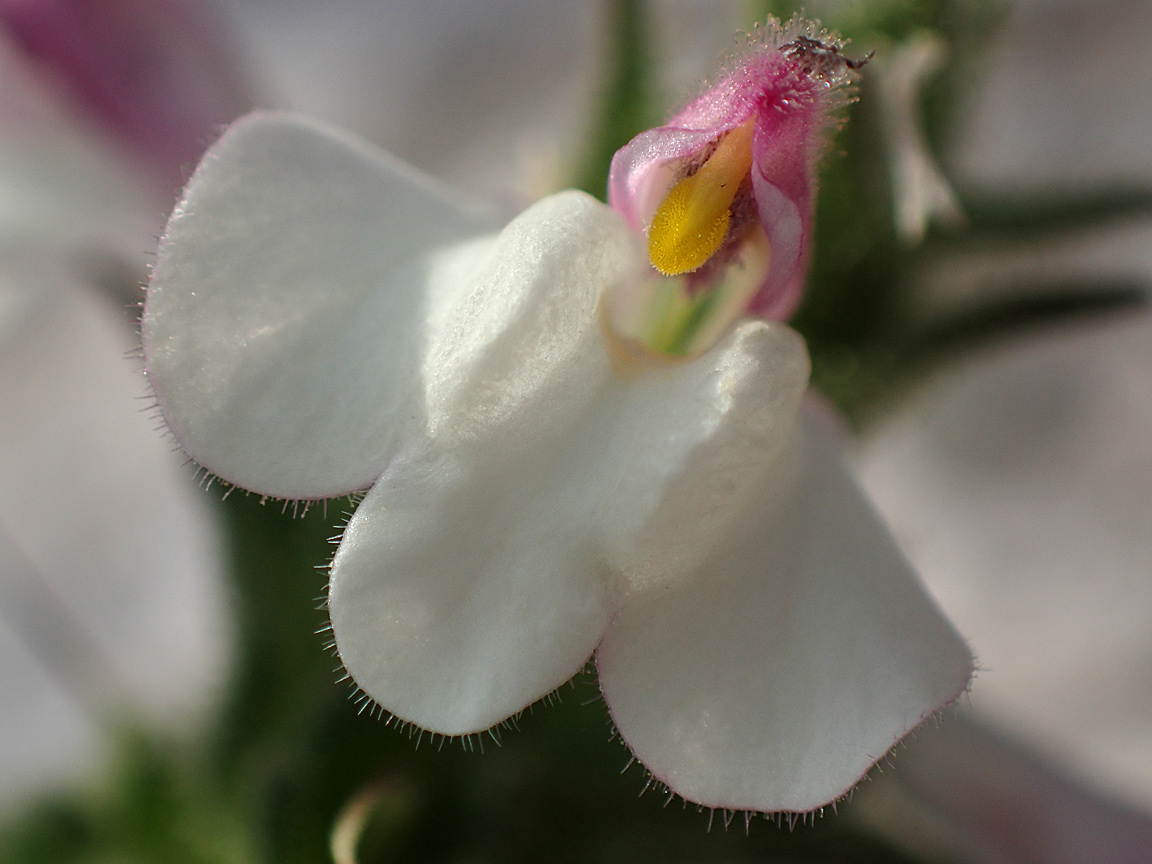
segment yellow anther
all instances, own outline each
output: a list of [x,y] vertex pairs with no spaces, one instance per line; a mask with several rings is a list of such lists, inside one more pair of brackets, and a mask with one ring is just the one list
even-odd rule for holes
[[737,191],[751,167],[752,158],[751,145],[754,120],[750,120],[744,124],[731,130],[719,143],[715,151],[695,174],[676,183],[656,210],[648,235],[648,253],[652,265],[665,276],[674,276],[693,271],[709,260],[721,246],[728,232],[731,206]]

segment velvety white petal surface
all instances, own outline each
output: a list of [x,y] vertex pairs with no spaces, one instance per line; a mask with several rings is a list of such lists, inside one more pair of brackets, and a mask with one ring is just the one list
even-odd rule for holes
[[654,776],[688,799],[711,807],[768,811],[807,811],[841,796],[907,732],[964,691],[972,669],[969,650],[934,605],[841,464],[834,445],[810,420],[800,425],[791,458],[780,460],[761,479],[761,490],[727,540],[698,572],[672,590],[643,591],[626,598],[596,654],[602,689],[621,736]]
[[569,432],[556,427],[585,411],[611,373],[597,313],[598,292],[632,271],[635,261],[627,230],[613,212],[582,193],[563,193],[540,202],[512,222],[500,235],[493,254],[467,278],[445,258],[436,269],[429,358],[423,367],[431,437],[411,436],[408,449],[394,458],[350,521],[332,568],[329,606],[340,655],[359,685],[394,713],[427,729],[453,734],[482,730],[525,707],[574,674],[590,654],[609,615],[604,581],[598,577],[582,514],[552,488],[553,463]]
[[598,569],[584,522],[573,515],[547,482],[546,465],[511,458],[479,460],[458,452],[418,454],[395,460],[358,509],[347,530],[333,567],[329,601],[333,628],[343,662],[360,687],[391,712],[430,731],[458,734],[481,731],[526,707],[577,673],[591,653],[611,613],[606,581]]
[[510,223],[491,246],[475,244],[442,254],[432,274],[428,348],[422,371],[429,434],[442,446],[499,434],[503,446],[521,446],[547,435],[562,434],[598,391],[609,372],[609,357],[602,340],[599,309],[601,293],[644,267],[642,255],[620,216],[583,192],[567,191],[542,199]]
[[434,182],[364,144],[314,122],[284,114],[254,114],[234,124],[207,154],[171,219],[161,243],[145,311],[143,333],[148,371],[176,439],[192,457],[226,480],[258,492],[288,498],[326,497],[366,487],[379,473],[396,442],[420,426],[422,410],[417,376],[424,350],[429,256],[448,244],[474,237],[489,227],[485,216],[451,200]]
[[[491,260],[451,306],[468,326],[446,326],[432,344],[448,346],[425,373],[434,435],[395,458],[354,515],[334,562],[329,605],[340,655],[358,684],[388,710],[429,730],[454,734],[477,731],[510,716],[556,687],[584,665],[622,595],[642,585],[673,580],[706,555],[718,527],[729,525],[747,498],[749,480],[775,457],[793,419],[807,378],[807,357],[801,339],[785,326],[747,323],[701,359],[627,375],[613,372],[595,297],[644,261],[619,217],[581,193],[562,193],[536,205],[507,227]],[[508,411],[471,410],[482,404],[512,406]]]
[[784,324],[746,320],[707,354],[690,362],[673,364],[632,377],[616,377],[605,392],[599,414],[591,416],[572,444],[577,465],[600,502],[596,509],[597,539],[623,594],[658,585],[668,585],[692,571],[722,539],[754,495],[761,472],[781,457],[791,433],[808,380],[809,360],[803,339]]

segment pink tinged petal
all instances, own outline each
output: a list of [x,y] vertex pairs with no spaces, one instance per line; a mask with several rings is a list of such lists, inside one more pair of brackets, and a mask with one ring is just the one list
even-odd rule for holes
[[619,732],[640,761],[673,791],[704,806],[765,811],[808,811],[844,795],[905,733],[963,693],[973,669],[970,651],[933,604],[841,464],[829,439],[811,422],[802,423],[791,457],[770,468],[748,514],[695,576],[672,591],[648,591],[626,599],[596,654],[602,689]]
[[101,250],[101,254],[116,252],[133,261],[154,241],[159,226],[152,217],[157,205],[140,183],[137,169],[104,141],[92,136],[90,128],[60,110],[47,86],[27,67],[26,59],[0,33],[0,167],[0,236],[24,238],[31,243],[46,242],[76,250]]
[[762,78],[773,83],[758,97],[759,104],[753,146],[753,165],[751,176],[760,221],[770,240],[772,251],[771,265],[763,285],[749,307],[749,312],[766,318],[785,319],[793,314],[801,298],[811,240],[814,200],[815,166],[823,152],[830,116],[839,103],[832,95],[820,92],[821,86],[811,79],[803,79],[804,86],[797,85],[795,68],[778,60],[765,66],[752,80]]
[[786,320],[794,313],[802,297],[812,230],[812,198],[808,193],[798,200],[791,198],[763,172],[755,165],[751,177],[761,223],[767,233],[771,250],[769,270],[764,282],[748,307],[750,313],[767,319]]
[[682,162],[705,148],[729,127],[722,129],[707,128],[703,129],[662,126],[640,133],[614,155],[610,168],[608,198],[610,206],[623,216],[634,231],[642,232],[646,231],[658,207],[673,183],[680,175]]
[[433,181],[359,141],[314,122],[288,115],[259,113],[239,121],[213,146],[196,172],[161,241],[142,324],[147,369],[170,429],[190,456],[227,481],[264,494],[289,498],[323,498],[366,487],[378,476],[397,444],[423,425],[423,408],[418,377],[426,339],[427,283],[439,248],[480,234],[489,224],[483,215],[451,200]]
[[252,97],[220,30],[206,6],[190,0],[0,0],[0,20],[29,55],[48,69],[88,111],[101,119],[128,144],[153,159],[175,179],[182,167],[195,161],[218,127],[251,107]]

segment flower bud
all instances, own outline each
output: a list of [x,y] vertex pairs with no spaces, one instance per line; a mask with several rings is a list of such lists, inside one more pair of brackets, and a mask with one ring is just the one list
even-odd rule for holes
[[716,82],[662,126],[642,132],[614,156],[609,181],[609,202],[636,231],[646,234],[650,271],[619,288],[607,299],[607,321],[615,334],[662,355],[692,356],[707,350],[735,319],[746,313],[781,320],[793,314],[801,295],[811,237],[816,168],[839,109],[850,100],[852,72],[862,64],[842,55],[843,40],[796,16],[786,26],[773,19],[752,33],[731,65]]

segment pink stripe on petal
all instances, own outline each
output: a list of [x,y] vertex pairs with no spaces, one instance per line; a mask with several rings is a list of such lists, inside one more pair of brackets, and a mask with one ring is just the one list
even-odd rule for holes
[[779,188],[754,169],[752,179],[760,220],[771,245],[771,257],[768,275],[748,307],[749,313],[768,320],[787,320],[794,313],[802,298],[812,229],[811,199],[807,196],[801,203],[791,199]]

